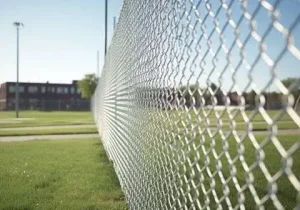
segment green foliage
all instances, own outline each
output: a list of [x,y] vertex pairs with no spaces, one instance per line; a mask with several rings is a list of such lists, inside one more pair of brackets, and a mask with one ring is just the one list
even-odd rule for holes
[[97,86],[98,80],[98,79],[95,74],[86,74],[84,78],[77,83],[77,84],[81,91],[82,97],[85,98],[90,99],[92,96]]
[[[198,84],[192,84],[188,86],[189,87],[185,86],[180,87],[180,90],[185,100],[185,105],[189,107],[189,106],[193,105],[197,107],[201,106],[202,105],[210,105],[214,103],[216,103],[216,105],[223,105],[224,103],[224,95],[221,90],[215,83],[211,83],[209,88],[200,88]],[[213,94],[210,92],[212,90]]]
[[255,106],[255,102],[256,94],[254,90],[253,90],[250,92],[245,94],[246,98],[245,96],[246,100],[246,104],[248,104],[254,106]]
[[287,89],[288,88],[292,86],[293,84],[294,86],[293,90],[300,90],[300,78],[294,78],[290,77],[282,80],[281,81],[284,85]]
[[289,77],[291,78],[287,78],[281,81],[284,85],[286,88],[290,89],[290,93],[294,96],[295,103],[294,104],[294,108],[297,109],[300,99],[300,78],[293,78]]
[[290,89],[291,94],[295,97],[295,99],[299,96],[300,92],[300,78],[287,78],[281,81],[286,88]]
[[[294,97],[295,102],[294,104],[295,108],[296,108],[300,101],[300,78],[290,78],[292,77],[281,80],[282,84],[287,88]],[[268,101],[282,103],[283,101],[282,97],[282,93],[278,91],[274,91],[272,92],[263,92],[260,94],[264,95],[267,101],[266,104],[268,107]],[[251,90],[251,91],[243,94],[246,100],[246,104],[248,104],[254,106],[255,106],[256,102],[256,92],[253,90]]]

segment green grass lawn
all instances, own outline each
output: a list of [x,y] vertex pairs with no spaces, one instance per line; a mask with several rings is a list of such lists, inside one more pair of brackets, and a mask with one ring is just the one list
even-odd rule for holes
[[97,133],[97,131],[96,127],[92,128],[90,127],[86,127],[88,128],[62,128],[44,129],[40,129],[22,130],[0,130],[0,137],[3,136],[18,136],[37,135],[46,135],[65,134],[90,134]]
[[[0,111],[0,128],[17,127],[27,127],[36,126],[59,125],[73,125],[92,124],[94,123],[91,112],[87,111],[55,111],[51,112],[43,111],[20,111],[20,120],[15,118],[15,112],[11,111]],[[30,118],[28,119],[22,119],[23,118]]]
[[[265,120],[264,116],[259,112],[254,111],[256,110],[247,110],[243,112],[242,112],[238,110],[232,110],[228,112],[225,110],[221,110],[203,109],[197,110],[195,111],[191,109],[189,112],[192,118],[208,118],[213,121],[218,119],[219,118],[223,120],[224,121],[230,121],[231,117],[232,118],[237,122],[244,121],[244,117],[250,118],[255,122],[265,121]],[[289,114],[281,110],[266,110],[267,115],[274,120],[276,116],[277,117],[280,112],[280,116],[279,120],[282,121],[289,121],[293,119],[289,116]],[[180,114],[183,115],[187,112],[184,111],[180,111]],[[300,111],[296,112],[299,116],[300,112]],[[245,114],[245,116],[242,115]]]
[[[178,111],[161,111],[156,116],[152,114],[153,119],[157,119],[160,122],[162,118],[168,124],[176,124],[176,126],[181,127],[185,125],[189,125],[198,126],[202,128],[209,127],[213,128],[216,127],[221,126],[221,128],[225,130],[229,130],[232,126],[233,121],[236,130],[247,130],[246,117],[251,119],[252,126],[254,131],[268,130],[269,126],[266,119],[264,118],[262,114],[252,111],[248,110],[244,112],[244,117],[242,113],[237,110],[234,110],[229,113],[225,111],[211,111],[203,109],[204,110],[190,110],[187,112],[182,110]],[[276,126],[281,130],[290,129],[300,129],[299,125],[286,113],[282,113],[282,114],[276,122]],[[266,112],[271,119],[275,119],[279,113],[279,110],[271,110]]]
[[107,158],[104,150],[98,139],[83,139],[79,140],[41,141],[36,141],[12,143],[0,143],[0,209],[10,210],[41,209],[75,209],[90,209],[113,209],[118,210],[127,208],[124,200],[124,196],[120,188],[118,180],[114,172],[112,165]]
[[[170,192],[174,192],[175,200],[182,202],[174,204],[176,209],[180,209],[182,204],[193,208],[193,200],[199,199],[202,207],[205,203],[213,209],[217,209],[215,197],[221,198],[228,191],[228,199],[221,202],[223,209],[227,209],[228,201],[233,207],[238,204],[239,198],[238,190],[244,193],[245,198],[244,204],[246,209],[253,209],[255,205],[253,190],[259,199],[267,198],[264,203],[265,209],[274,209],[271,199],[267,197],[269,188],[273,187],[273,191],[277,188],[276,199],[278,199],[285,209],[293,209],[297,203],[297,192],[291,182],[292,178],[287,175],[284,170],[286,164],[275,145],[287,151],[294,147],[295,151],[287,162],[291,165],[292,176],[300,181],[300,137],[292,133],[288,135],[278,135],[277,138],[267,139],[266,133],[253,133],[257,140],[246,137],[241,141],[232,134],[226,138],[218,134],[209,138],[207,131],[202,136],[198,133],[205,127],[216,128],[218,119],[214,114],[221,114],[218,112],[209,114],[189,112],[160,110],[159,112],[148,112],[140,118],[144,123],[147,138],[140,141],[143,146],[140,152],[145,155],[145,168],[156,173],[146,175],[153,184],[158,179],[167,180],[171,177],[170,184],[154,190],[163,190],[164,193],[156,192],[160,195]],[[284,113],[277,124],[279,129],[300,129],[289,115]],[[252,119],[254,130],[266,130],[268,126],[262,115],[258,114]],[[236,130],[245,131],[246,127],[243,117],[240,113],[231,113],[236,123]],[[226,136],[229,132],[231,115],[225,114],[220,117],[224,123],[222,129]],[[261,167],[267,168],[270,177],[274,177],[282,173],[276,181],[276,186],[270,186]],[[49,143],[37,141],[32,143],[40,148],[44,148],[37,145],[56,145],[55,141]],[[26,143],[7,144],[8,145],[19,145],[22,149],[19,154],[24,153]],[[56,204],[48,208],[56,209],[60,208],[67,209],[73,206],[65,206],[61,207]],[[42,168],[46,168],[50,165],[55,170],[54,164],[48,164],[47,160],[43,160],[46,164],[40,164]],[[273,118],[277,116],[278,111],[269,111],[268,114]],[[56,194],[48,199],[44,197],[44,203],[48,200],[57,200]],[[80,207],[80,209],[94,209],[94,205]],[[0,154],[9,151],[6,147],[2,152],[1,147],[6,144],[0,144]],[[81,155],[91,154],[97,151],[85,151]],[[48,152],[56,160],[59,154]],[[82,142],[74,140],[75,141],[60,141],[66,144],[72,142]],[[251,111],[244,112],[249,116],[254,112]],[[17,153],[11,152],[13,156],[21,157]],[[40,155],[31,152],[33,158]],[[1,190],[2,186],[0,184],[0,204],[1,202]],[[71,145],[71,150],[63,149],[70,152],[75,145]],[[63,170],[62,167],[58,164],[58,170]],[[102,207],[95,206],[99,209],[110,209]],[[244,132],[237,132],[240,137]],[[57,187],[56,178],[53,185]],[[260,149],[254,148],[255,143]],[[248,183],[251,182],[251,191]],[[118,120],[123,120],[121,115]],[[68,170],[73,170],[68,165]],[[199,115],[202,121],[199,123]],[[177,183],[175,189],[173,183]],[[34,147],[30,146],[29,151]],[[67,162],[68,158],[62,161]],[[0,175],[2,169],[0,165]],[[61,197],[63,193],[59,191]],[[68,200],[67,202],[75,203]],[[64,115],[60,113],[56,115]],[[39,160],[31,160],[34,162]]]
[[[158,154],[157,160],[161,164],[158,166],[153,165],[150,167],[157,167],[150,170],[163,172],[158,176],[163,180],[167,179],[170,174],[177,175],[170,179],[176,183],[177,187],[172,189],[172,185],[163,186],[161,190],[168,192],[177,192],[175,198],[182,203],[175,203],[176,209],[181,209],[180,205],[190,207],[194,206],[192,200],[199,199],[203,209],[205,203],[212,209],[217,209],[215,198],[221,199],[227,190],[229,192],[228,197],[231,204],[234,208],[238,204],[239,196],[238,191],[243,192],[245,199],[244,204],[246,209],[255,209],[255,203],[254,196],[248,186],[251,181],[258,198],[261,199],[268,194],[270,186],[259,162],[261,160],[271,177],[275,177],[282,173],[276,181],[273,189],[277,189],[276,197],[281,203],[285,209],[294,209],[297,204],[297,191],[289,179],[293,176],[300,181],[300,137],[296,135],[283,135],[278,136],[278,141],[267,139],[265,135],[260,135],[256,137],[257,145],[261,148],[260,152],[253,146],[254,144],[250,138],[246,137],[239,144],[237,139],[232,135],[225,139],[218,135],[211,137],[207,135],[185,136],[176,136],[177,140],[175,143],[171,138],[157,143],[163,152],[165,157],[170,156],[171,163],[162,163]],[[287,152],[292,146],[297,149],[292,153],[289,163],[292,174],[287,175],[284,171],[285,163],[275,145],[281,145]],[[264,203],[265,209],[275,209],[270,198]],[[222,209],[229,209],[225,199],[221,203]],[[177,190],[182,188],[182,192]],[[172,165],[173,160],[176,164]],[[205,188],[206,193],[202,192]],[[265,154],[261,157],[259,154]],[[167,174],[163,173],[165,170]]]

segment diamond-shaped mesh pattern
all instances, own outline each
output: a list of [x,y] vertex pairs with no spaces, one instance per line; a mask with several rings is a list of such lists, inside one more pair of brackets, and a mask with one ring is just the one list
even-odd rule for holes
[[258,1],[232,0],[124,0],[118,23],[106,57],[104,68],[92,100],[92,110],[106,151],[113,163],[130,209],[300,209],[300,104],[300,40],[300,4],[298,0],[264,0]]

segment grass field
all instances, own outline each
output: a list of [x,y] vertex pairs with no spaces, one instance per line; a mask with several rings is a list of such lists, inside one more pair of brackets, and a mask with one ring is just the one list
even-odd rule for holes
[[88,134],[97,133],[97,131],[96,127],[88,127],[84,128],[61,128],[45,129],[41,129],[21,130],[0,130],[0,137],[3,136],[19,136],[38,135],[47,135],[66,134]]
[[119,210],[127,208],[125,203],[123,194],[120,188],[118,181],[111,164],[107,158],[104,150],[98,139],[82,139],[80,140],[40,141],[23,142],[15,143],[0,143],[0,157],[1,161],[0,168],[0,209],[10,210],[49,209],[81,209],[85,210],[100,209],[112,209]]
[[[147,154],[161,164],[149,165],[151,171],[159,171],[163,173],[158,176],[164,181],[171,174],[172,183],[177,183],[175,188],[169,184],[161,187],[160,191],[177,191],[176,200],[182,202],[175,205],[176,209],[181,209],[185,205],[192,209],[193,204],[192,200],[199,199],[203,209],[206,203],[212,209],[217,209],[215,198],[221,199],[228,192],[228,200],[222,199],[221,205],[224,209],[228,209],[228,201],[229,201],[234,208],[241,198],[238,191],[243,192],[245,201],[243,202],[246,209],[256,209],[254,197],[261,199],[267,199],[264,203],[265,209],[276,209],[268,195],[271,188],[276,194],[277,198],[285,209],[294,209],[297,204],[297,190],[290,180],[296,179],[300,180],[300,137],[297,135],[279,135],[277,139],[270,140],[266,135],[260,135],[256,136],[258,149],[254,148],[255,143],[249,137],[243,138],[240,142],[232,135],[225,139],[218,135],[211,137],[207,135],[186,136],[178,134],[176,143],[173,138],[167,139],[148,144]],[[285,160],[278,150],[275,145],[282,145],[283,150],[291,151],[291,155]],[[157,145],[165,156],[162,157],[156,152],[151,155],[151,145]],[[274,184],[270,185],[267,179],[268,175],[263,172],[263,168],[267,170],[270,177],[274,177]],[[169,156],[172,161],[168,163],[162,161]],[[253,195],[249,187],[251,184],[257,196]],[[290,167],[287,167],[287,162]]]
[[[275,140],[267,139],[266,136],[261,136],[257,137],[257,142],[261,150],[259,151],[253,146],[254,144],[250,138],[245,138],[239,145],[233,136],[229,137],[227,142],[223,141],[220,136],[216,136],[214,139],[208,138],[202,138],[204,145],[200,146],[202,151],[202,160],[199,162],[203,169],[207,163],[211,171],[217,171],[219,166],[221,167],[224,178],[230,180],[227,186],[230,191],[229,197],[233,205],[236,205],[238,200],[237,186],[231,176],[234,171],[230,166],[230,162],[224,151],[227,146],[228,150],[228,154],[235,163],[237,181],[241,188],[246,187],[244,188],[246,209],[250,209],[255,206],[255,202],[249,188],[247,188],[247,180],[249,181],[253,178],[253,185],[259,198],[261,199],[268,194],[268,190],[272,187],[268,183],[266,176],[263,172],[259,162],[263,163],[272,177],[281,173],[283,173],[280,179],[276,180],[276,185],[278,189],[277,198],[286,209],[293,209],[297,203],[297,192],[292,184],[283,170],[285,166],[282,156],[274,145],[279,145]],[[284,149],[288,150],[294,145],[297,149],[292,156],[293,162],[290,168],[299,181],[300,179],[300,138],[296,135],[286,135],[284,136],[278,136],[278,140]],[[216,185],[215,187],[219,198],[223,195],[224,186],[218,174],[215,174]],[[203,180],[203,184],[207,189],[211,184],[208,171],[205,169],[206,180]],[[266,209],[274,209],[272,202],[269,198],[264,205]],[[204,147],[206,151],[205,158],[203,155]],[[241,153],[244,158],[238,158]],[[212,194],[208,196],[213,201]],[[196,158],[196,155],[190,158]],[[190,177],[191,173],[186,175]],[[214,144],[214,149],[212,149]]]
[[[254,131],[269,130],[269,124],[267,123],[268,117],[263,116],[261,113],[249,110],[245,111],[243,113],[237,110],[233,110],[229,112],[223,111],[213,111],[202,109],[204,110],[193,110],[185,111],[181,110],[177,111],[161,111],[159,116],[155,116],[158,114],[150,114],[159,121],[163,119],[170,124],[176,124],[177,126],[190,125],[203,127],[209,127],[213,128],[218,126],[225,130],[230,130],[232,127],[236,130],[247,130],[247,126],[246,119],[248,118],[250,121]],[[280,130],[291,129],[300,129],[300,124],[295,123],[295,121],[289,114],[285,112],[279,113],[279,110],[270,110],[266,112],[270,119],[275,120],[276,118],[276,125]],[[300,111],[296,113],[300,116]]]
[[[228,209],[228,203],[234,207],[243,199],[238,192],[243,192],[245,196],[244,204],[246,209],[255,209],[256,199],[264,200],[265,209],[275,209],[269,191],[276,192],[273,200],[279,200],[285,209],[294,209],[297,204],[297,186],[290,180],[300,180],[300,146],[299,127],[293,118],[285,112],[276,124],[279,129],[277,137],[269,138],[268,126],[261,114],[255,115],[252,120],[254,139],[244,135],[247,128],[242,115],[238,114],[230,116],[226,113],[218,117],[213,113],[201,113],[178,111],[161,111],[159,115],[155,113],[150,113],[144,118],[147,123],[146,128],[148,138],[143,152],[160,164],[149,165],[151,171],[159,171],[166,174],[157,175],[163,180],[168,179],[170,174],[178,176],[171,177],[171,183],[177,183],[173,190],[169,183],[158,191],[177,192],[176,200],[182,202],[175,205],[176,209],[180,209],[186,206],[193,209],[193,201],[198,199],[205,210],[205,203],[212,209],[218,209],[216,198],[221,200],[222,209]],[[218,133],[212,134],[216,130],[218,118],[224,123],[219,127],[223,134]],[[267,112],[271,118],[275,118],[278,112],[274,111]],[[236,123],[234,128],[230,126],[231,116]],[[286,151],[293,153],[288,157],[284,158]],[[268,179],[274,178],[274,184],[269,184]],[[284,129],[292,129],[283,136]],[[223,197],[229,192],[227,202]],[[250,116],[253,112],[247,110],[246,114]],[[230,132],[231,129],[238,132],[234,133]],[[204,128],[211,128],[210,131]],[[198,134],[203,131],[203,135]]]
[[[56,112],[30,111],[23,111],[19,114],[21,118],[27,118],[29,119],[19,120],[15,119],[15,113],[11,111],[6,112],[0,112],[0,128],[17,127],[43,126],[52,125],[74,125],[93,124],[94,122],[90,112],[54,111]],[[219,111],[210,112],[203,110],[190,110],[189,112],[183,111],[161,111],[160,114],[167,119],[175,123],[177,122],[181,124],[182,122],[186,124],[200,125],[202,127],[216,127],[221,125],[223,129],[230,129],[232,120],[235,122],[235,129],[240,130],[247,130],[247,125],[243,116],[241,113],[235,110],[231,111],[230,113]],[[253,130],[267,130],[269,126],[262,114],[249,110],[244,112],[248,118],[252,118],[251,123],[252,121]],[[299,129],[299,125],[295,123],[293,119],[286,113],[282,113],[277,123],[278,129]],[[271,110],[266,113],[272,118],[275,119],[278,114],[278,110]]]
[[[177,200],[189,207],[193,206],[192,200],[199,199],[202,205],[207,204],[213,209],[217,209],[215,197],[221,198],[228,191],[228,199],[221,202],[222,208],[227,209],[228,201],[234,207],[241,198],[238,191],[243,192],[245,196],[245,209],[253,209],[255,205],[254,197],[265,200],[264,205],[266,209],[274,209],[273,203],[268,195],[269,190],[276,192],[276,197],[272,199],[278,199],[285,209],[293,209],[297,203],[297,192],[290,180],[295,179],[300,180],[300,137],[295,134],[299,132],[299,126],[289,114],[283,112],[275,125],[281,130],[292,129],[292,132],[287,131],[288,135],[283,135],[279,132],[277,138],[267,138],[269,125],[262,114],[247,110],[244,114],[234,111],[229,113],[219,111],[210,113],[201,111],[197,113],[191,109],[188,113],[184,111],[167,111],[163,110],[158,112],[148,112],[140,117],[147,129],[147,140],[141,152],[150,158],[148,163],[152,161],[163,163],[161,157],[166,160],[163,165],[150,163],[151,171],[164,171],[177,176],[173,177],[172,184],[177,183]],[[44,119],[40,122],[50,125],[56,125],[52,123],[62,122],[66,124],[75,123],[75,120],[92,118],[89,113],[67,112],[56,112],[50,117],[51,113],[35,112],[28,112],[28,116],[39,116],[35,119]],[[247,137],[240,139],[246,130],[245,115],[252,118],[253,134],[256,140]],[[218,133],[213,136],[208,136],[207,129],[203,135],[198,134],[205,128],[212,128],[210,133],[218,127],[228,136],[225,137]],[[58,154],[49,153],[49,158],[44,161],[57,161]],[[275,119],[278,115],[278,111],[268,111],[269,118]],[[46,143],[38,140],[33,148],[43,148]],[[66,209],[75,203],[67,199],[62,209]],[[266,176],[273,177],[278,177],[271,186],[267,180]],[[60,165],[55,166],[50,164],[53,170],[64,171]],[[284,152],[293,150],[292,155],[284,159]],[[128,119],[120,115],[118,119],[122,124]],[[98,152],[94,151],[80,154],[85,159],[86,154],[91,155]],[[86,209],[105,208],[91,205]],[[63,146],[69,144],[74,141],[62,141]],[[173,186],[161,186],[164,191]],[[18,156],[18,149],[14,152],[12,148],[11,153]],[[59,199],[54,196],[43,201]],[[237,130],[236,137],[229,130]],[[24,147],[25,143],[18,143],[19,147]],[[55,204],[49,208],[61,208]],[[68,132],[68,129],[63,129],[59,132]],[[36,132],[22,130],[20,134],[26,132]],[[159,174],[160,178],[164,178],[164,174]],[[149,177],[154,181],[158,177]],[[82,132],[86,132],[87,128],[83,128]],[[40,133],[51,132],[41,130]],[[208,193],[201,192],[204,188]],[[180,209],[180,203],[175,207]],[[0,190],[0,204],[1,202],[1,188]],[[0,155],[2,154],[1,147],[0,143]],[[37,120],[36,125],[41,125]],[[76,132],[81,132],[78,127]],[[38,162],[32,157],[33,162]],[[21,125],[27,126],[25,122]],[[70,191],[74,189],[67,187]],[[80,208],[86,210],[85,206]],[[259,133],[254,131],[264,131]],[[59,143],[55,144],[59,148]],[[253,195],[254,191],[258,195]],[[50,177],[55,177],[55,174]]]
[[87,111],[82,111],[78,112],[72,111],[55,111],[51,112],[39,111],[20,111],[20,119],[15,119],[15,112],[11,111],[0,111],[0,128],[17,127],[27,127],[36,126],[59,125],[73,125],[92,124],[94,123],[91,112]]

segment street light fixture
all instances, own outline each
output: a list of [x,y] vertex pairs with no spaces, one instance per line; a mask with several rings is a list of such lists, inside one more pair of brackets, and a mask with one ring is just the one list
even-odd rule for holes
[[20,22],[15,22],[12,24],[16,27],[17,31],[17,77],[15,89],[15,102],[16,118],[20,117],[19,116],[19,32],[20,28],[23,28],[24,26],[24,24]]

